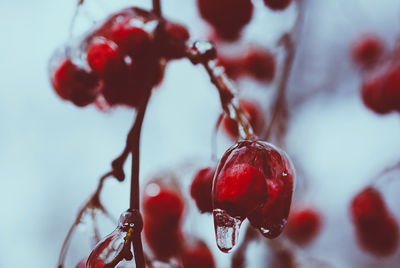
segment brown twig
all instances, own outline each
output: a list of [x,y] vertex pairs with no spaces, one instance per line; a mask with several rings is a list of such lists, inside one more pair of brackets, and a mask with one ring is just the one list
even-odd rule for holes
[[282,140],[287,130],[287,125],[289,118],[289,110],[286,96],[287,90],[287,85],[290,79],[292,69],[297,47],[294,38],[298,39],[298,36],[302,28],[304,17],[304,0],[297,1],[298,9],[298,15],[294,26],[290,32],[283,34],[278,43],[278,45],[283,45],[285,49],[286,53],[281,77],[278,83],[276,92],[273,103],[271,107],[271,118],[264,136],[263,137],[264,140],[272,139],[273,131],[276,130],[276,134],[277,142],[281,145],[283,141]]

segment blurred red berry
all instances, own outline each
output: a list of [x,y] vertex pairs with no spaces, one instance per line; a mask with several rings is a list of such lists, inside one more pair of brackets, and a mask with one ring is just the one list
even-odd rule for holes
[[356,195],[351,204],[351,215],[356,230],[358,242],[363,249],[369,253],[376,256],[381,257],[392,255],[398,247],[399,237],[399,228],[397,223],[387,207],[380,193],[374,188],[368,187]]
[[[262,110],[258,105],[253,102],[246,100],[239,100],[239,106],[245,114],[248,120],[256,135],[261,135],[264,129],[265,125],[265,119]],[[239,135],[238,123],[234,120],[224,115],[222,123],[225,131],[232,139],[237,139]]]
[[245,69],[249,75],[259,80],[267,82],[271,82],[274,78],[275,74],[275,58],[273,54],[268,50],[260,48],[252,48],[248,53],[244,59],[244,63]]
[[212,192],[213,180],[215,172],[215,167],[208,167],[202,169],[197,172],[191,185],[190,192],[191,196],[195,201],[198,208],[202,213],[208,212],[212,212],[213,207],[212,206]]
[[376,65],[381,58],[383,54],[385,49],[384,44],[380,38],[376,36],[371,35],[363,36],[353,44],[352,51],[352,57],[354,61],[358,65],[363,68],[370,68]]
[[181,258],[182,256],[182,263],[184,268],[212,268],[216,267],[214,258],[212,253],[208,247],[203,241],[198,240],[193,243],[186,242],[182,249]]
[[220,37],[230,40],[236,39],[239,35],[243,27],[250,21],[253,11],[253,6],[251,0],[197,0],[199,11],[202,17],[213,26],[216,31]]
[[368,75],[364,79],[362,87],[362,98],[365,105],[369,108],[377,113],[383,114],[388,113],[394,110],[400,111],[400,66],[397,62],[387,64]]
[[99,90],[99,81],[97,76],[93,73],[87,71],[80,67],[76,65],[69,59],[64,59],[55,67],[54,72],[51,77],[52,84],[57,94],[63,99],[68,100],[72,102],[78,106],[85,106],[93,102],[98,94]]
[[218,63],[222,66],[223,66],[227,75],[232,79],[236,79],[238,78],[245,72],[243,59],[239,58],[235,58],[220,56],[218,56]]
[[176,59],[184,57],[185,53],[185,42],[190,38],[189,32],[185,26],[176,23],[168,22],[168,20],[165,24],[165,32],[161,36],[160,40],[157,40],[160,47],[159,48],[161,55],[162,56],[168,59]]
[[292,1],[293,0],[264,0],[265,5],[269,7],[270,9],[275,10],[283,10],[287,8]]
[[184,200],[180,193],[172,188],[157,182],[150,182],[146,187],[143,203],[144,221],[144,233],[146,240],[156,257],[161,260],[166,260],[176,255],[180,247],[181,239],[180,222],[182,217],[184,206]]
[[321,222],[320,215],[314,210],[309,208],[305,208],[307,209],[296,210],[290,213],[287,225],[286,226],[285,232],[288,238],[295,243],[299,245],[304,245],[310,242],[318,233],[321,227]]

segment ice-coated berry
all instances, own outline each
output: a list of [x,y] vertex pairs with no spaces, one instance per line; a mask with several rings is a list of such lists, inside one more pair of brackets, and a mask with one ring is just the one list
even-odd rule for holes
[[361,247],[370,254],[380,257],[392,255],[398,247],[399,239],[399,229],[398,224],[387,207],[380,193],[374,187],[368,187],[356,195],[352,201],[350,210],[353,223],[355,227],[358,241]]
[[98,76],[95,74],[87,71],[73,63],[70,59],[67,58],[58,63],[53,72],[51,76],[51,80],[53,87],[58,95],[63,99],[68,100],[72,102],[78,106],[85,106],[93,102],[96,98],[99,92],[99,83]]
[[251,0],[197,0],[197,2],[200,14],[204,19],[212,25],[220,37],[231,40],[236,39],[240,33],[242,29],[250,20],[252,16],[253,10],[253,6]]
[[289,216],[287,226],[286,224],[285,233],[290,240],[295,243],[299,245],[304,245],[310,242],[318,233],[321,227],[321,219],[319,214],[313,209],[309,208],[301,209],[292,211]]
[[182,249],[181,258],[182,256],[182,263],[184,268],[212,268],[216,267],[214,257],[212,253],[208,247],[202,240],[197,240],[193,242],[186,242]]
[[213,193],[214,222],[218,246],[222,251],[227,252],[236,244],[238,232],[241,222],[247,217],[253,227],[259,229],[264,236],[271,238],[278,236],[282,231],[288,215],[292,198],[294,174],[292,166],[286,154],[272,145],[264,142],[252,140],[240,141],[226,151],[221,159],[215,175]]
[[400,64],[397,62],[391,62],[386,64],[373,72],[367,75],[364,79],[361,92],[363,101],[366,106],[372,110],[377,113],[383,114],[388,113],[392,111],[400,111]]
[[366,35],[359,38],[353,45],[351,50],[353,61],[361,67],[364,68],[370,68],[377,64],[382,56],[384,51],[384,45],[382,41],[379,37],[371,35]]
[[292,1],[293,0],[264,0],[265,5],[269,7],[270,9],[275,10],[283,10],[287,8]]
[[75,268],[86,268],[86,263],[87,259],[85,258],[83,259],[77,264]]
[[202,169],[197,172],[191,185],[190,192],[191,196],[195,201],[198,208],[202,213],[208,212],[212,212],[213,207],[212,206],[212,192],[213,180],[215,172],[215,167],[208,167]]
[[[264,129],[265,125],[265,119],[261,108],[254,102],[247,100],[239,100],[239,106],[245,114],[248,120],[256,135],[261,135]],[[222,123],[224,129],[227,135],[233,139],[237,139],[239,135],[238,123],[235,120],[224,115]]]
[[112,62],[119,60],[120,56],[118,50],[118,45],[113,42],[102,37],[95,37],[91,42],[87,50],[87,61],[89,65],[92,69],[94,71],[101,76],[104,75],[107,69],[107,65],[112,65]]

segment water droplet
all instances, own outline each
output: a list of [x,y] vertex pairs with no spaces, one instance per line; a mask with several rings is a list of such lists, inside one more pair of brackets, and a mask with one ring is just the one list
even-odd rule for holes
[[216,240],[218,248],[223,252],[228,253],[236,244],[238,240],[239,231],[242,221],[240,218],[233,217],[229,215],[226,211],[219,209],[214,209],[213,211],[214,219],[214,223],[216,235]]

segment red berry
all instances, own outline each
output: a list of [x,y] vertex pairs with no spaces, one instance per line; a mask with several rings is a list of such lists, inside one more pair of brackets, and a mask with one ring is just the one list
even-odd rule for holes
[[202,17],[212,25],[220,36],[226,39],[232,40],[237,38],[242,28],[250,21],[253,11],[253,6],[251,0],[197,0],[199,11]]
[[[239,161],[242,159],[236,159],[231,162],[226,163],[219,171],[217,174],[214,186],[214,207],[227,211],[232,216],[246,217],[249,213],[266,201],[267,194],[265,180],[263,172],[246,161]],[[253,157],[256,157],[257,151],[247,153],[252,153]]]
[[215,168],[211,167],[207,167],[209,168],[204,168],[198,171],[195,176],[190,189],[190,193],[192,197],[195,201],[198,208],[202,213],[207,212],[212,212],[213,207],[212,206],[212,192],[213,180],[215,172]]
[[149,48],[151,46],[151,42],[149,33],[144,30],[143,25],[143,21],[136,17],[126,17],[115,22],[111,29],[110,39],[120,46],[121,50],[127,54],[131,56],[139,55]]
[[181,254],[183,267],[186,268],[215,268],[215,263],[214,258],[211,251],[203,241],[198,240],[193,243],[186,242]]
[[162,222],[158,222],[154,219],[144,217],[144,227],[143,231],[145,239],[153,253],[157,259],[165,261],[169,259],[178,255],[181,247],[182,239],[181,230],[178,228],[171,228],[171,226],[163,226]]
[[85,106],[93,102],[98,94],[99,90],[99,83],[97,75],[91,73],[76,65],[69,59],[63,59],[56,67],[51,77],[52,84],[57,94],[63,99],[68,100],[72,102],[78,106]]
[[236,79],[245,72],[243,60],[240,58],[233,58],[221,56],[219,56],[218,59],[218,63],[222,66],[223,66],[227,75],[232,79]]
[[300,245],[304,245],[310,242],[318,233],[320,229],[321,225],[321,220],[319,214],[313,209],[308,208],[306,209],[296,210],[292,212],[289,216],[288,222],[286,227],[285,232],[288,238],[295,243]]
[[389,63],[370,74],[364,79],[362,87],[362,98],[366,106],[372,110],[376,112],[381,114],[388,113],[394,110],[400,111],[400,65],[397,63]]
[[352,57],[354,61],[358,65],[363,68],[369,68],[374,66],[379,61],[383,54],[384,50],[384,45],[382,41],[378,36],[367,35],[360,38],[357,42],[353,44],[352,51]]
[[146,187],[143,204],[144,218],[144,234],[149,245],[155,255],[161,260],[166,260],[177,254],[180,247],[181,239],[180,223],[183,212],[184,204],[183,198],[179,192],[171,187],[155,182],[150,182]]
[[[246,140],[238,143],[232,147],[225,153],[220,162],[214,180],[213,197],[214,207],[225,211],[231,216],[244,218],[250,215],[255,219],[258,212],[260,215],[260,222],[255,221],[257,228],[264,228],[264,224],[262,215],[266,213],[274,214],[269,220],[276,224],[286,220],[291,201],[293,186],[293,172],[288,159],[285,154],[269,144],[258,141],[250,141]],[[266,212],[261,213],[260,208],[265,208]]]
[[269,7],[270,9],[275,10],[283,10],[287,8],[292,1],[293,0],[264,0],[265,5]]
[[160,40],[157,41],[160,47],[159,49],[162,56],[168,59],[175,59],[182,58],[185,54],[185,44],[187,40],[188,40],[190,36],[188,31],[186,27],[182,25],[176,23],[168,22],[168,20],[165,24],[165,32],[161,36]]
[[91,42],[87,50],[87,61],[90,67],[97,73],[101,75],[105,73],[107,66],[112,64],[111,61],[117,61],[120,57],[118,50],[118,46],[113,42],[104,38],[100,37],[95,37]]
[[388,256],[394,253],[398,246],[399,234],[399,228],[397,223],[390,212],[387,208],[381,195],[377,190],[371,187],[367,187],[354,198],[351,204],[351,214],[356,230],[358,241],[363,249],[373,255],[382,257],[384,256]]
[[269,50],[258,48],[252,48],[246,56],[244,62],[245,69],[249,75],[255,78],[266,82],[270,82],[274,79],[275,73],[275,58]]
[[[258,105],[253,102],[246,100],[239,100],[239,106],[245,114],[248,120],[256,135],[261,135],[265,125],[265,121],[262,110]],[[238,138],[239,132],[238,125],[236,121],[224,115],[223,121],[223,125],[224,129],[229,136],[233,139]]]

